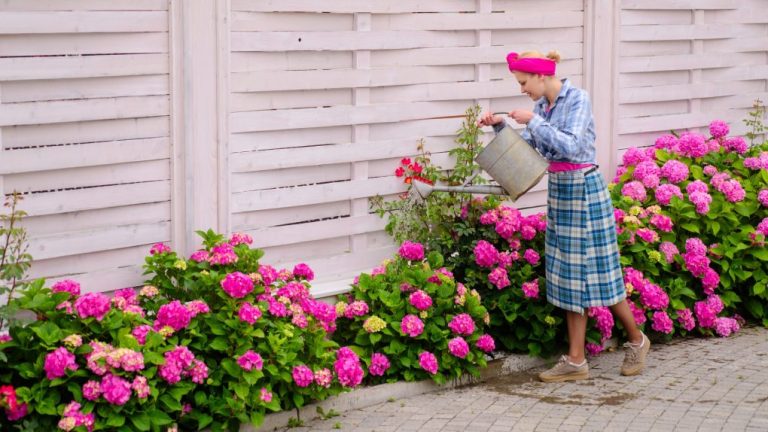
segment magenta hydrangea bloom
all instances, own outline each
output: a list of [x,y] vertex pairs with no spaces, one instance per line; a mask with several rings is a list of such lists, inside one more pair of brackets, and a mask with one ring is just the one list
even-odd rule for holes
[[641,182],[637,181],[632,181],[625,183],[621,190],[622,195],[630,198],[637,201],[642,202],[647,198],[647,193],[645,187]]
[[423,311],[429,309],[432,305],[433,302],[431,297],[424,290],[418,290],[410,294],[409,299],[410,304],[414,306],[417,310]]
[[708,213],[710,208],[709,206],[712,201],[711,195],[706,192],[700,192],[696,191],[689,194],[689,200],[694,204],[696,208],[696,212],[703,215]]
[[646,318],[644,310],[636,305],[634,301],[628,301],[627,302],[637,325],[641,325],[645,323],[647,319]]
[[469,352],[469,347],[466,341],[461,337],[455,337],[448,342],[448,346],[450,353],[454,356],[458,358],[464,359]]
[[254,287],[253,282],[249,276],[237,271],[234,272],[230,273],[220,282],[220,284],[223,290],[233,298],[242,298],[252,292]]
[[639,163],[650,159],[647,153],[643,150],[639,148],[634,147],[627,149],[622,158],[622,165],[629,167],[633,166]]
[[492,352],[495,348],[495,342],[491,335],[484,334],[480,336],[475,344],[477,348],[484,352],[488,353]]
[[188,326],[191,320],[192,316],[191,312],[178,300],[175,300],[170,303],[164,305],[160,307],[157,313],[157,318],[155,322],[154,328],[158,330],[166,326],[171,326],[176,332]]
[[677,185],[669,184],[663,184],[658,187],[655,192],[655,197],[658,202],[663,205],[669,205],[673,196],[676,196],[681,199],[684,197],[680,189]]
[[148,383],[147,378],[141,375],[137,375],[131,384],[131,387],[135,392],[138,398],[143,399],[148,397],[151,391],[151,389]]
[[239,357],[238,356],[237,362],[240,367],[246,371],[250,371],[254,369],[261,370],[263,366],[263,360],[260,354],[256,353],[252,350],[248,350],[248,351]]
[[655,311],[652,317],[652,329],[661,333],[668,334],[672,333],[673,329],[673,323],[665,311]]
[[198,250],[190,255],[190,260],[197,262],[206,262],[209,260],[210,256],[207,250]]
[[228,243],[223,243],[216,246],[212,249],[208,260],[211,264],[216,265],[227,265],[232,264],[238,261],[238,258],[232,245]]
[[400,247],[398,253],[401,257],[409,261],[421,261],[424,257],[424,248],[422,244],[416,242],[404,241]]
[[347,318],[351,319],[355,317],[365,316],[369,312],[369,307],[366,302],[361,300],[357,300],[349,304],[345,310],[344,315]]
[[210,312],[210,307],[204,301],[200,300],[193,300],[185,304],[185,306],[190,313],[192,318],[193,318],[199,314],[206,314]]
[[439,367],[437,359],[433,353],[425,351],[419,354],[419,364],[422,369],[433,375],[437,373]]
[[361,383],[364,375],[364,371],[360,363],[360,360],[356,353],[347,347],[341,347],[336,354],[337,359],[334,363],[334,371],[335,371],[339,381],[344,387],[355,387]]
[[691,310],[687,308],[677,311],[678,317],[678,321],[683,328],[687,331],[691,331],[695,326],[695,322],[693,316],[693,314]]
[[674,159],[671,159],[664,164],[661,170],[661,176],[667,179],[671,183],[679,183],[686,180],[690,173],[688,166],[684,163]]
[[300,365],[293,368],[291,374],[293,377],[293,382],[295,382],[297,386],[302,387],[307,387],[315,381],[315,375],[310,368],[304,365]]
[[710,150],[705,137],[699,133],[686,132],[681,135],[679,139],[678,149],[680,150],[677,152],[683,156],[694,158],[700,158],[707,154]]
[[146,342],[146,334],[153,329],[147,325],[140,325],[133,329],[131,333],[138,341],[140,345],[144,345]]
[[720,317],[715,320],[714,329],[717,334],[722,337],[727,337],[736,332],[741,328],[737,320],[733,318],[724,317]]
[[114,405],[124,405],[130,399],[131,393],[131,383],[120,377],[111,374],[107,374],[102,379],[101,383],[102,395],[107,402]]
[[523,256],[526,261],[531,265],[535,265],[539,264],[540,260],[540,256],[538,252],[536,250],[532,249],[526,249]]
[[253,243],[253,238],[249,234],[243,233],[233,233],[229,241],[229,245],[236,246],[240,244],[245,244],[249,245]]
[[332,382],[333,378],[333,374],[328,368],[324,368],[314,372],[314,380],[317,385],[325,388],[329,388]]
[[709,131],[713,138],[719,138],[727,136],[730,130],[728,124],[721,120],[713,120],[709,125]]
[[669,298],[665,291],[657,285],[649,282],[642,285],[635,287],[640,294],[640,298],[641,302],[646,308],[660,310],[666,309],[669,304]]
[[272,392],[265,388],[260,389],[260,400],[266,403],[268,403],[272,401],[272,396],[273,398]]
[[111,301],[109,297],[100,293],[86,293],[76,299],[74,305],[77,312],[81,318],[94,317],[97,321],[101,321],[110,310],[111,305]]
[[448,325],[449,329],[454,333],[460,335],[464,335],[468,336],[472,334],[475,330],[475,326],[474,322],[472,318],[469,314],[464,313],[454,316]]
[[69,279],[65,279],[55,283],[51,288],[52,293],[63,292],[67,292],[74,296],[80,296],[81,287],[79,283],[73,280]]
[[632,175],[635,180],[643,181],[646,177],[650,176],[654,176],[658,177],[662,172],[654,160],[645,160],[637,164],[634,170]]
[[585,350],[587,354],[591,356],[595,356],[602,352],[603,350],[604,349],[602,345],[597,344],[590,342],[585,344]]
[[99,381],[89,380],[83,385],[82,390],[82,394],[85,399],[92,401],[96,401],[100,397],[102,393],[101,386]]
[[506,269],[502,267],[497,267],[489,273],[488,278],[489,281],[500,290],[505,288],[510,285],[510,281]]
[[748,150],[749,146],[746,142],[743,137],[732,137],[725,140],[723,146],[730,151],[743,155]]
[[294,277],[307,280],[308,281],[312,281],[315,275],[311,268],[305,263],[298,263],[293,269],[293,273]]
[[658,149],[675,150],[678,145],[678,138],[671,134],[667,134],[661,136],[656,139],[654,144],[654,148]]
[[374,376],[383,376],[390,367],[390,362],[388,358],[384,354],[376,352],[372,354],[371,361],[369,368],[369,373]]
[[499,258],[499,253],[495,247],[490,243],[484,240],[480,240],[477,244],[474,249],[475,261],[479,266],[489,268],[493,267],[498,262]]
[[534,299],[538,299],[539,295],[539,282],[538,278],[528,282],[524,282],[522,285],[522,290],[525,297]]
[[252,304],[248,302],[244,302],[241,306],[238,312],[238,317],[241,321],[246,322],[250,324],[254,324],[262,315],[262,313],[259,307],[251,305]]
[[658,233],[650,229],[646,228],[641,228],[636,231],[637,236],[641,238],[644,242],[649,243],[656,243],[659,239]]
[[404,334],[415,338],[422,334],[424,329],[424,325],[417,315],[409,314],[405,315],[401,321],[401,330]]
[[79,368],[75,360],[75,355],[71,353],[64,347],[60,347],[46,355],[44,363],[44,369],[46,373],[46,377],[50,380],[62,377],[66,374],[66,370],[76,371]]
[[150,255],[162,254],[171,252],[171,248],[163,243],[155,243],[150,249]]
[[164,354],[165,363],[159,367],[158,372],[161,378],[162,378],[170,384],[174,384],[180,381],[183,376],[187,376],[190,374],[189,369],[193,367],[195,360],[194,355],[186,346],[178,346]]

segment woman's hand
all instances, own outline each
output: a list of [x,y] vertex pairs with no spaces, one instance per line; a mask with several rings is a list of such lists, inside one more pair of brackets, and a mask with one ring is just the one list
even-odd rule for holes
[[487,111],[482,114],[477,122],[477,126],[491,126],[495,125],[504,121],[504,118],[500,115],[494,115],[491,111]]
[[517,109],[509,112],[509,117],[515,120],[519,124],[527,124],[534,117],[534,113],[528,110]]

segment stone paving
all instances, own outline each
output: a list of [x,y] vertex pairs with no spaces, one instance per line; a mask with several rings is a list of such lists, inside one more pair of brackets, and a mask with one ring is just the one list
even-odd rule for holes
[[326,420],[314,418],[291,431],[420,431],[429,432],[446,431],[491,432],[520,431],[768,431],[768,329],[751,327],[729,338],[677,339],[670,343],[653,345],[645,372],[636,377],[622,377],[618,371],[624,355],[621,351],[608,352],[590,360],[590,380],[579,382],[546,384],[536,381],[536,375],[541,369],[501,377],[485,383],[397,400],[345,413]]

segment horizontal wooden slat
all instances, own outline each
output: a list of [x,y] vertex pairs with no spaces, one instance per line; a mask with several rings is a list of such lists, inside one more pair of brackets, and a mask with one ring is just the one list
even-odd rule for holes
[[352,51],[310,51],[276,52],[264,52],[253,51],[249,52],[230,52],[231,63],[230,71],[234,73],[264,70],[281,70],[285,71],[300,70],[333,69],[352,68],[354,64]]
[[760,91],[765,89],[765,81],[735,81],[731,82],[710,82],[680,85],[645,87],[639,87],[622,89],[619,95],[620,103],[635,103],[680,100],[715,97]]
[[351,88],[388,86],[435,82],[452,82],[470,80],[474,78],[474,67],[470,65],[450,66],[422,66],[374,69],[340,69],[296,71],[260,71],[244,73],[232,73],[231,90],[237,92],[291,90],[291,91],[312,89]]
[[139,97],[110,98],[72,101],[35,102],[0,105],[0,126],[25,125],[111,119],[150,117],[168,115],[170,107],[168,96],[147,96]]
[[737,9],[740,3],[739,0],[621,0],[621,9],[669,10],[682,9],[698,10]]
[[417,0],[406,2],[395,0],[334,0],[332,3],[324,0],[261,0],[257,1],[247,0],[232,0],[232,10],[239,11],[280,12],[322,12],[345,13],[365,12],[374,13],[399,13],[422,12],[454,12],[475,11],[475,0]]
[[640,10],[622,9],[620,12],[620,21],[623,26],[640,25],[659,25],[682,24],[693,24],[693,15],[690,10]]
[[[626,119],[622,119],[618,121],[618,134],[625,134],[654,131],[658,131],[681,130],[689,128],[702,127],[708,125],[713,119],[713,114],[709,113],[687,113],[673,115]],[[718,114],[717,118],[730,122],[739,121],[742,117],[730,114],[726,111]]]
[[544,15],[538,11],[516,11],[512,13],[440,13],[440,19],[436,19],[430,14],[373,15],[372,20],[372,28],[377,31],[386,30],[458,30],[533,29],[573,27],[583,25],[583,13],[576,11],[553,11]]
[[0,10],[0,34],[72,33],[147,32],[168,31],[168,16],[166,11],[146,11],[136,12],[130,11],[108,12],[24,12],[4,11]]
[[[32,277],[74,275],[85,273],[102,272],[106,269],[116,270],[121,268],[138,266],[143,263],[145,256],[149,254],[150,244],[146,244],[122,249],[117,249],[73,255],[49,259],[35,260],[30,272]],[[95,291],[95,287],[81,286],[82,292]],[[48,285],[54,283],[49,281]]]
[[[519,52],[532,49],[547,51],[551,47],[538,43],[531,43],[499,44],[499,46],[483,47],[424,48],[400,50],[383,50],[371,52],[371,68],[378,68],[390,66],[416,66],[425,65],[429,66],[467,64],[505,63],[506,55],[511,51]],[[582,43],[567,42],[558,44],[558,49],[565,59],[583,56],[583,47]]]
[[10,128],[3,128],[1,132],[3,136],[3,148],[13,148],[104,141],[143,138],[166,137],[170,135],[170,121],[168,116],[153,117],[130,119],[115,119],[39,125],[17,126]]
[[352,125],[321,128],[314,128],[310,130],[300,129],[291,129],[244,133],[233,133],[230,138],[230,150],[235,153],[239,152],[261,150],[298,147],[307,147],[311,146],[350,142],[352,138]]
[[[233,173],[281,169],[292,167],[303,167],[376,160],[413,155],[416,151],[417,140],[411,139],[398,139],[400,140],[377,141],[329,145],[239,153],[230,159],[230,168]],[[452,137],[432,138],[426,141],[425,146],[430,152],[445,151],[457,146]]]
[[118,55],[39,57],[0,58],[0,81],[54,79],[140,75],[161,74],[168,73],[168,54],[125,54]]
[[384,178],[357,180],[299,187],[247,192],[233,194],[231,206],[233,213],[261,210],[273,208],[282,208],[369,197],[378,194],[391,194],[404,191],[405,187],[401,180],[393,176]]
[[56,214],[25,218],[22,223],[28,233],[32,233],[36,236],[44,236],[59,233],[64,229],[71,231],[83,231],[112,226],[151,223],[170,220],[171,210],[170,202],[153,203],[132,205],[129,212],[124,207],[120,207],[83,211],[72,213]]
[[343,236],[361,234],[374,231],[382,230],[387,222],[376,215],[364,215],[305,223],[304,224],[275,227],[267,227],[260,229],[248,231],[254,239],[253,247],[261,248],[299,243]]
[[740,37],[758,36],[764,33],[764,29],[757,26],[743,25],[734,24],[725,26],[719,23],[711,24],[683,25],[640,25],[634,26],[626,25],[622,26],[620,36],[622,41],[658,41],[679,40],[722,39]]
[[3,103],[10,103],[78,99],[88,99],[118,97],[169,95],[169,77],[165,75],[146,76],[108,77],[101,78],[63,79],[20,81],[7,82],[2,84],[3,88],[0,97]]
[[63,232],[58,234],[29,238],[29,253],[36,259],[48,259],[84,253],[98,252],[106,250],[117,249],[163,241],[170,238],[170,221],[160,221],[155,223],[143,224],[138,224],[100,228],[79,232]]
[[237,32],[231,33],[231,50],[236,51],[304,51],[329,50],[334,51],[391,49],[404,49],[438,47],[471,46],[475,45],[474,33],[469,31],[434,32],[428,31],[379,31],[373,32],[335,31],[331,32]]
[[340,105],[350,105],[354,103],[353,90],[349,88],[342,88],[338,89],[319,89],[311,90],[258,92],[240,93],[230,93],[229,100],[229,113],[249,111],[274,110],[305,108],[311,108]]
[[761,65],[765,63],[763,54],[759,53],[735,53],[727,55],[697,54],[683,55],[661,56],[623,57],[619,59],[619,69],[621,73],[632,72],[642,72],[715,68],[749,65]]
[[104,33],[95,38],[93,34],[70,34],[62,35],[58,34],[50,35],[45,34],[35,35],[6,35],[0,36],[0,57],[58,55],[119,54],[162,53],[168,53],[168,33],[161,33]]
[[288,128],[299,128],[322,127],[356,124],[384,123],[460,114],[470,105],[468,101],[464,102],[445,101],[447,102],[425,102],[406,104],[384,104],[373,106],[342,106],[323,108],[234,113],[230,115],[230,126],[232,132],[260,131],[277,130]]
[[285,225],[316,220],[344,217],[350,215],[350,201],[338,201],[313,205],[294,207],[287,209],[269,209],[252,212],[236,213],[232,215],[232,232],[245,231],[261,227]]
[[335,165],[309,166],[268,171],[262,171],[238,173],[233,173],[230,182],[230,190],[234,193],[250,191],[289,187],[302,185],[319,184],[349,180],[351,176],[351,166],[347,164],[333,164]]
[[147,203],[168,201],[170,197],[170,181],[155,181],[141,183],[101,187],[33,194],[25,197],[21,209],[31,216],[71,212],[94,209],[133,205]]
[[146,279],[142,274],[143,270],[141,264],[117,268],[110,268],[81,274],[73,273],[69,273],[46,279],[49,285],[63,279],[73,279],[77,281],[81,284],[81,292],[109,292],[128,287],[140,287]]
[[152,139],[128,140],[65,146],[61,146],[23,150],[5,151],[0,162],[0,175],[15,174],[25,172],[30,172],[113,164],[151,160],[166,159],[170,156],[169,138],[154,138]]
[[34,10],[45,11],[55,11],[88,10],[92,11],[107,10],[167,10],[168,6],[168,0],[110,0],[108,1],[100,0],[0,0],[0,5],[3,10],[14,11],[30,11]]
[[305,32],[324,31],[355,30],[354,13],[335,13],[321,14],[309,12],[254,12],[232,11],[231,16],[231,24],[230,31],[236,32],[251,31],[267,32],[272,31],[301,31]]
[[151,181],[170,180],[170,163],[168,159],[160,160],[85,167],[39,172],[32,172],[3,176],[4,193],[9,193],[15,190],[24,193],[76,188],[96,187],[106,185],[137,183]]

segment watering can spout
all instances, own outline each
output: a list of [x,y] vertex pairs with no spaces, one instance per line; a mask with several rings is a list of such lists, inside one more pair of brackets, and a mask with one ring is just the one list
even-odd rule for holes
[[433,191],[482,194],[506,195],[507,193],[501,186],[485,185],[461,186],[431,185],[414,179],[412,183],[413,188],[420,199],[426,199]]

